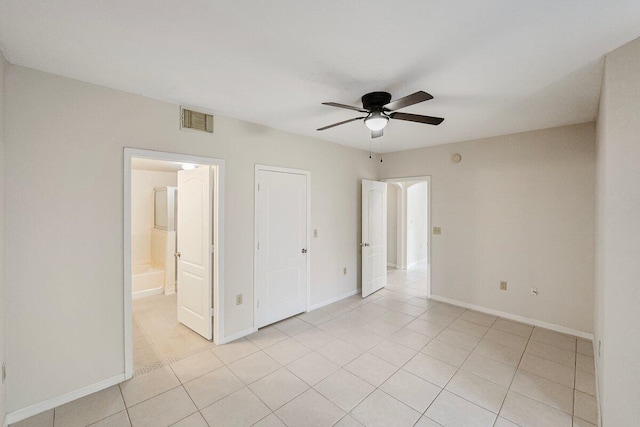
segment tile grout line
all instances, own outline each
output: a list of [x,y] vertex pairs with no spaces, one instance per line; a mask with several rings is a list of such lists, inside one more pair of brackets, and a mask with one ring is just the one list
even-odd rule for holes
[[533,327],[527,339],[527,343],[520,357],[518,364],[515,368],[515,371],[504,398],[502,402],[498,411],[498,416],[495,421],[494,426],[500,416],[500,415],[504,406],[504,403],[510,391],[516,376],[520,368],[523,359],[529,344],[531,341],[535,327]]
[[[467,359],[471,356],[481,341],[486,335],[488,333],[488,329],[470,351],[463,361],[460,365],[460,367],[456,367],[456,371],[447,382],[441,389],[436,396],[428,406],[425,410],[422,415],[424,417],[430,418],[426,416],[426,413],[433,404],[446,388],[453,378],[462,368]],[[439,336],[456,321],[461,318],[462,315],[469,310],[465,309],[461,314],[456,317],[454,321],[453,321],[432,339],[430,342],[436,340],[438,336]],[[470,403],[483,409],[486,409],[472,402],[465,398],[447,390],[447,392],[451,393],[464,400]],[[450,345],[457,347],[453,344],[448,344]],[[495,319],[492,324],[492,326],[495,322]],[[423,349],[428,345],[427,343]],[[445,341],[441,341],[447,344]]]

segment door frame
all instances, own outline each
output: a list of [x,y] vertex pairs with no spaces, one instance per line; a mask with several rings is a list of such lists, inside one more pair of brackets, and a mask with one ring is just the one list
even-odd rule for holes
[[259,209],[259,193],[258,189],[259,171],[276,172],[303,175],[306,175],[307,212],[306,218],[307,226],[307,251],[306,274],[306,286],[307,290],[305,311],[309,313],[310,301],[310,272],[311,256],[312,252],[311,247],[311,173],[307,170],[288,168],[259,164],[255,164],[254,181],[254,261],[254,277],[253,326],[254,331],[258,330],[257,314],[258,310],[257,304],[258,298],[258,246],[259,232],[258,227]]
[[214,247],[212,283],[213,289],[212,294],[215,302],[213,317],[215,319],[213,331],[213,339],[216,344],[221,344],[225,342],[224,331],[224,216],[225,160],[221,159],[185,154],[131,148],[124,147],[124,198],[123,202],[124,268],[124,349],[125,379],[133,377],[133,341],[132,324],[133,320],[132,305],[131,213],[131,158],[140,158],[173,162],[201,164],[213,166],[214,180],[213,196],[212,200],[213,242]]
[[[427,258],[429,269],[427,288],[427,298],[431,298],[432,268],[432,241],[433,243],[432,234],[432,206],[431,175],[426,175],[424,176],[418,176],[380,179],[380,181],[388,183],[399,183],[409,181],[422,182],[426,182],[427,188],[427,218],[427,246],[428,244]],[[398,203],[400,203],[399,199]]]

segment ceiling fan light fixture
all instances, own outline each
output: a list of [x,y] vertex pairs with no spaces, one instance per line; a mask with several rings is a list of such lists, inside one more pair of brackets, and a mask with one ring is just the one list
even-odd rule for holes
[[390,118],[381,112],[375,111],[368,115],[364,120],[367,127],[372,131],[379,131],[383,129],[386,125],[389,119]]

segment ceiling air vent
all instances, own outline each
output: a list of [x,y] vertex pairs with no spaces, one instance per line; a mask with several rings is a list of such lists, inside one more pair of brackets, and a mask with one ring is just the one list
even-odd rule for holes
[[185,108],[181,108],[181,129],[189,129],[211,133],[213,133],[213,115],[208,114],[192,110]]

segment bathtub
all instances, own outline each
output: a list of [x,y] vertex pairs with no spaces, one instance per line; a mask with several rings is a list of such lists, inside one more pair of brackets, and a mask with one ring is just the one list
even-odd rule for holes
[[132,265],[132,298],[136,299],[156,294],[160,294],[164,292],[165,271],[160,269],[155,268],[150,264]]

